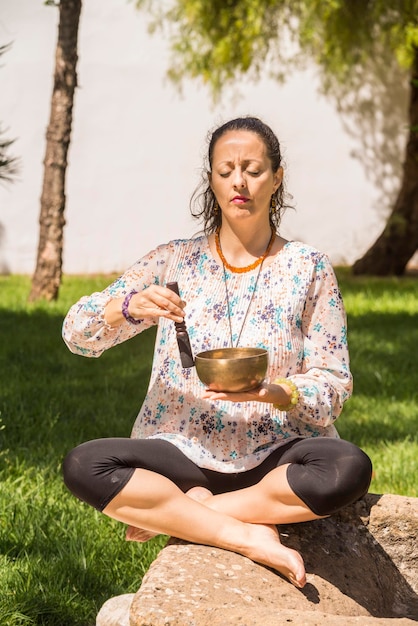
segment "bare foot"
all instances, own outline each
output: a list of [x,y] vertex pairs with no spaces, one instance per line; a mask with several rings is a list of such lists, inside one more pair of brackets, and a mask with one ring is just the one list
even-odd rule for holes
[[[160,533],[157,533],[143,529],[137,528],[133,526],[128,526],[127,528],[125,537],[126,541],[135,541],[143,543],[158,535]],[[213,495],[211,491],[203,487],[197,486],[187,491],[186,495],[192,499],[197,501],[202,502]]]
[[249,528],[249,546],[244,548],[241,553],[254,561],[275,569],[288,579],[293,585],[299,588],[303,588],[306,583],[306,576],[304,564],[302,557],[297,551],[287,547],[281,543],[278,531],[275,525],[253,524],[246,524]]
[[[297,551],[283,545],[280,540],[279,533],[275,525],[245,523],[246,531],[245,544],[237,548],[234,540],[231,549],[249,558],[254,561],[267,566],[279,572],[298,588],[303,588],[306,583],[306,574],[303,559]],[[145,542],[158,534],[151,531],[128,526],[126,533],[126,540],[131,541]],[[191,499],[202,502],[210,498],[213,494],[208,490],[202,487],[194,487],[186,493]]]

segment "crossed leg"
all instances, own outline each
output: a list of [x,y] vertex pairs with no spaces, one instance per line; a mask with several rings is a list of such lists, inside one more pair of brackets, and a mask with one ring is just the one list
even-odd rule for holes
[[[69,489],[78,497],[111,517],[128,525],[127,539],[144,541],[156,534],[171,535],[190,542],[222,548],[236,552],[279,571],[296,586],[303,587],[306,582],[303,560],[299,553],[281,544],[276,524],[304,522],[326,516],[355,501],[367,492],[371,478],[371,462],[367,455],[354,445],[337,439],[319,437],[292,442],[290,446],[272,453],[264,463],[246,474],[244,483],[229,480],[227,487],[224,478],[205,473],[171,444],[165,441],[118,438],[96,440],[79,445],[67,455],[63,462],[64,480]],[[204,484],[215,491],[216,496],[206,489],[191,487]],[[160,473],[163,461],[167,477]],[[252,485],[240,489],[237,484]],[[314,514],[310,506],[322,514]]]
[[[128,541],[134,541],[142,543],[146,542],[159,534],[158,532],[148,531],[144,529],[134,527],[129,524],[126,530],[125,539]],[[187,491],[185,495],[199,502],[203,502],[213,496],[212,492],[208,489],[198,486],[199,487],[194,487]]]
[[218,547],[236,552],[278,571],[289,579],[291,583],[300,588],[306,584],[306,575],[302,557],[298,552],[282,545],[275,524],[305,521],[319,518],[291,491],[286,478],[286,465],[275,469],[254,486],[248,488],[214,496],[201,488],[191,489],[186,495],[170,480],[149,470],[137,469],[129,481],[104,509],[103,513],[129,525],[127,538],[131,540],[146,540],[145,530],[154,534],[165,534],[196,543]]

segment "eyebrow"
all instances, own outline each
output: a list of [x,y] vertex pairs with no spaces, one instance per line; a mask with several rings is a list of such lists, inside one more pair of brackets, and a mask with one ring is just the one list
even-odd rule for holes
[[[248,165],[249,163],[253,163],[255,162],[261,164],[263,163],[263,160],[255,157],[253,158],[246,159],[241,162],[242,165]],[[235,163],[234,161],[230,160],[226,160],[218,163],[218,165],[234,165]]]

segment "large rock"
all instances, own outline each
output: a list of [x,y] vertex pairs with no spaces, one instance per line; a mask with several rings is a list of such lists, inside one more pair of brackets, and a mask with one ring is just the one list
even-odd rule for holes
[[[244,557],[224,550],[171,540],[151,566],[130,605],[129,626],[290,626],[327,626],[416,624],[418,620],[418,549],[417,545],[418,517],[418,499],[390,495],[380,496],[369,494],[366,498],[330,518],[296,525],[280,526],[282,543],[300,551],[305,560],[308,582],[302,591],[297,589],[275,572]],[[105,626],[114,626],[108,620]]]

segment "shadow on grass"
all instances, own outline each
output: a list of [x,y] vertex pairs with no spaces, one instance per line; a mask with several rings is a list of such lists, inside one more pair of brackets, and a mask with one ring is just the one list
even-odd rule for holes
[[148,386],[155,334],[154,330],[147,330],[139,336],[105,353],[98,359],[86,358],[71,354],[61,338],[62,317],[39,310],[28,314],[1,311],[0,316],[0,416],[4,430],[1,434],[3,449],[8,449],[15,455],[23,453],[27,462],[29,457],[43,465],[46,460],[51,460],[51,454],[60,457],[69,449],[82,441],[98,437],[115,436],[129,436],[134,421]]
[[[62,314],[37,309],[31,312],[0,311],[0,418],[4,430],[0,431],[0,469],[8,487],[2,501],[2,513],[5,526],[0,543],[0,557],[5,560],[2,577],[4,608],[29,616],[34,624],[65,625],[93,623],[93,615],[108,596],[135,590],[140,575],[139,562],[148,562],[142,549],[123,542],[123,528],[111,526],[111,520],[98,519],[95,511],[81,504],[66,492],[60,477],[61,460],[68,451],[82,441],[106,436],[128,436],[148,386],[155,332],[151,330],[105,353],[98,359],[85,358],[71,354],[61,339]],[[418,343],[418,326],[416,317],[401,313],[389,315],[371,313],[349,318],[349,337],[356,396],[375,402],[374,406],[385,410],[390,400],[395,406],[417,396],[415,347]],[[407,414],[404,420],[388,419],[385,431],[386,441],[404,439],[406,433],[416,432],[416,415]],[[372,438],[376,437],[375,423],[382,416],[366,415],[355,432]],[[8,616],[3,623],[22,624],[16,612],[16,618]]]
[[413,394],[417,395],[416,374],[418,362],[417,354],[418,338],[418,315],[412,315],[405,313],[388,314],[378,313],[370,313],[356,316],[349,316],[348,324],[349,328],[349,343],[352,368],[354,372],[356,383],[356,392],[379,397],[383,395],[390,397],[394,396],[398,399],[406,399]]
[[[15,503],[15,514],[16,524],[9,524],[9,535],[0,538],[0,552],[4,567],[8,573],[6,584],[3,578],[2,598],[0,602],[0,624],[13,624],[30,623],[48,626],[83,626],[94,623],[94,618],[105,601],[111,596],[137,591],[143,575],[163,544],[160,537],[145,545],[131,545],[122,540],[123,527],[103,517],[98,520],[93,512],[69,497],[55,502],[49,501],[44,510],[45,516],[41,523],[39,513],[35,511],[31,519],[26,515],[25,504],[21,499]],[[29,618],[21,622],[18,618],[18,613]],[[39,502],[34,502],[33,508],[39,509]]]
[[[1,434],[4,449],[8,449],[14,456],[22,454],[27,462],[31,459],[38,464],[49,463],[54,456],[59,460],[72,447],[83,441],[99,437],[116,436],[128,436],[147,389],[156,330],[146,331],[133,339],[106,352],[98,359],[87,358],[71,354],[61,338],[62,316],[42,310],[36,310],[30,313],[2,311],[0,315],[0,378],[1,382],[0,415],[4,429]],[[375,401],[376,410],[385,410],[389,401],[396,405],[418,398],[416,384],[418,332],[418,317],[403,313],[391,314],[369,313],[349,317],[349,339],[352,369],[355,382],[355,398]],[[416,427],[416,415],[411,413],[402,420],[389,420],[384,429],[387,442],[405,438]],[[369,415],[362,420],[363,439],[368,434],[373,438],[375,419],[381,420],[383,415]],[[371,428],[369,433],[364,433],[364,428]]]
[[111,596],[137,590],[143,574],[158,552],[161,541],[156,539],[144,547],[124,541],[124,526],[105,518],[73,497],[66,489],[61,478],[61,465],[64,455],[81,441],[106,436],[128,436],[148,385],[155,332],[149,331],[109,351],[98,359],[88,359],[71,354],[61,338],[62,315],[41,310],[25,313],[2,310],[0,314],[0,417],[1,421],[0,474],[3,483],[0,498],[0,583],[2,587],[0,602],[0,623],[15,626],[25,623],[53,626],[85,626],[93,623],[101,604]]
[[359,445],[365,442],[378,442],[383,440],[387,442],[401,441],[416,434],[418,412],[417,408],[418,396],[417,376],[418,362],[416,346],[418,346],[418,316],[404,313],[382,314],[377,312],[348,317],[351,369],[354,379],[354,391],[352,399],[346,405],[339,428],[341,434]]

